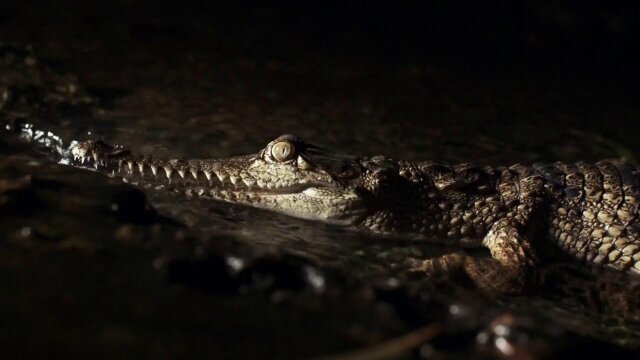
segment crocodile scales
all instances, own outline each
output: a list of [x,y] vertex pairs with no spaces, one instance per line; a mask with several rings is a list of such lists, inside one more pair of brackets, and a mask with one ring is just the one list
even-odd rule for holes
[[632,165],[617,165],[607,162],[566,164],[562,163],[524,165],[518,164],[507,167],[478,167],[467,164],[448,166],[429,161],[420,162],[398,161],[383,156],[363,157],[334,152],[306,142],[294,135],[283,135],[272,141],[256,154],[219,159],[185,160],[178,159],[168,160],[132,152],[122,147],[112,147],[100,141],[90,140],[73,145],[71,152],[77,165],[89,163],[102,170],[113,173],[140,184],[164,184],[169,188],[193,196],[199,196],[272,210],[296,217],[336,223],[387,235],[424,239],[469,247],[487,247],[491,254],[490,258],[473,257],[458,252],[414,263],[414,270],[435,274],[462,271],[480,288],[497,293],[520,293],[537,282],[539,261],[533,245],[559,248],[566,254],[597,267],[607,267],[640,275],[640,220],[638,216],[640,193],[639,170]]

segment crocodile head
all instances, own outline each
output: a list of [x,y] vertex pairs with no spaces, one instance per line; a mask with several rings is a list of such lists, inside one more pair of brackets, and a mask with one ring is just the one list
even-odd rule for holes
[[329,151],[308,143],[293,135],[283,135],[270,142],[256,154],[232,157],[223,159],[200,160],[198,165],[207,177],[213,180],[210,187],[203,191],[207,197],[272,210],[296,217],[343,224],[352,224],[362,217],[369,206],[370,198],[360,185],[368,169],[362,164],[362,158]]
[[[84,163],[88,160],[98,167],[112,172],[116,164],[119,172],[124,167],[123,177],[139,183],[153,183],[168,178],[170,187],[190,194],[272,210],[296,217],[341,224],[356,224],[371,214],[381,201],[385,202],[399,197],[397,189],[407,188],[393,183],[398,177],[398,171],[393,162],[382,157],[366,158],[330,151],[308,143],[293,135],[283,135],[270,142],[256,154],[217,159],[193,160],[164,160],[132,153],[122,148],[112,147],[100,142],[88,141],[75,145],[71,152],[75,159]],[[166,176],[158,176],[163,169]]]

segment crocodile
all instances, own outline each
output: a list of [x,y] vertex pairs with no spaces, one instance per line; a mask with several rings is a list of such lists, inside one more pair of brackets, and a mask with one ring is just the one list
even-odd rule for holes
[[[139,185],[160,186],[192,196],[203,197],[275,211],[291,216],[337,224],[389,236],[442,242],[461,247],[460,251],[429,259],[414,261],[410,270],[434,274],[463,273],[479,288],[492,293],[521,293],[539,283],[540,249],[550,249],[598,268],[611,268],[640,276],[640,169],[632,165],[597,162],[561,163],[502,166],[445,165],[432,161],[401,161],[382,156],[358,156],[332,151],[305,141],[295,135],[282,135],[255,154],[218,159],[185,160],[181,159],[164,159],[131,151],[121,146],[111,146],[101,141],[90,140],[74,144],[71,149],[74,164],[93,167]],[[462,247],[485,247],[492,256],[482,257],[467,255]]]

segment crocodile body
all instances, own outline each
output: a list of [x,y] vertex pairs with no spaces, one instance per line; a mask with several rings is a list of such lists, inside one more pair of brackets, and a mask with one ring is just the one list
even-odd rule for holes
[[598,267],[603,266],[640,275],[640,221],[638,214],[640,176],[637,167],[603,162],[596,163],[515,165],[507,167],[477,167],[466,164],[448,166],[429,161],[421,162],[398,161],[381,156],[365,157],[335,153],[305,142],[293,135],[284,135],[274,140],[256,154],[220,159],[188,160],[166,160],[93,141],[79,143],[71,149],[77,164],[89,162],[96,167],[141,184],[160,184],[191,196],[200,196],[273,210],[297,217],[332,222],[387,235],[414,238],[488,248],[492,258],[470,257],[461,252],[415,263],[414,270],[436,273],[465,272],[479,287],[489,291],[519,293],[537,282],[538,258],[536,248],[556,248],[576,259]]

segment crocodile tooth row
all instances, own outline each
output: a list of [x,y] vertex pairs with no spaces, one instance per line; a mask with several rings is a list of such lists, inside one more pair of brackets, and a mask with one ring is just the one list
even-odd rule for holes
[[[243,177],[235,175],[229,175],[222,172],[209,169],[197,169],[200,165],[193,161],[188,167],[178,168],[169,162],[154,159],[155,163],[149,163],[144,159],[138,161],[130,159],[128,160],[119,160],[117,173],[122,173],[122,164],[126,162],[127,175],[139,175],[144,177],[147,166],[153,175],[157,178],[159,169],[164,170],[164,175],[170,182],[176,178],[174,174],[178,174],[181,180],[188,181],[191,179],[197,181],[200,179],[200,173],[202,173],[212,187],[215,184],[223,185],[228,183],[232,184],[236,188],[241,185],[250,188],[256,185],[262,188],[273,188],[273,186],[261,180],[257,180],[249,177]],[[93,155],[93,159],[90,157],[83,157],[75,156],[73,160],[82,160],[84,164],[87,161],[95,163],[97,156]],[[106,166],[107,164],[103,159],[96,163]],[[187,178],[187,173],[192,176]]]
[[[245,173],[241,174],[229,174],[219,169],[217,165],[206,164],[198,160],[192,160],[188,161],[176,159],[170,160],[165,160],[133,154],[128,154],[117,159],[101,158],[101,154],[109,154],[109,150],[98,148],[82,146],[77,146],[72,149],[73,160],[92,165],[97,169],[101,166],[108,167],[108,163],[117,164],[117,169],[112,170],[113,174],[118,173],[127,176],[139,176],[145,178],[146,168],[150,168],[151,174],[159,180],[158,169],[164,170],[164,176],[170,184],[173,180],[189,181],[198,183],[201,178],[200,173],[204,175],[210,186],[230,184],[235,188],[248,188],[257,187],[263,189],[272,189],[278,186],[264,179],[256,179]],[[174,176],[175,173],[180,177]]]

